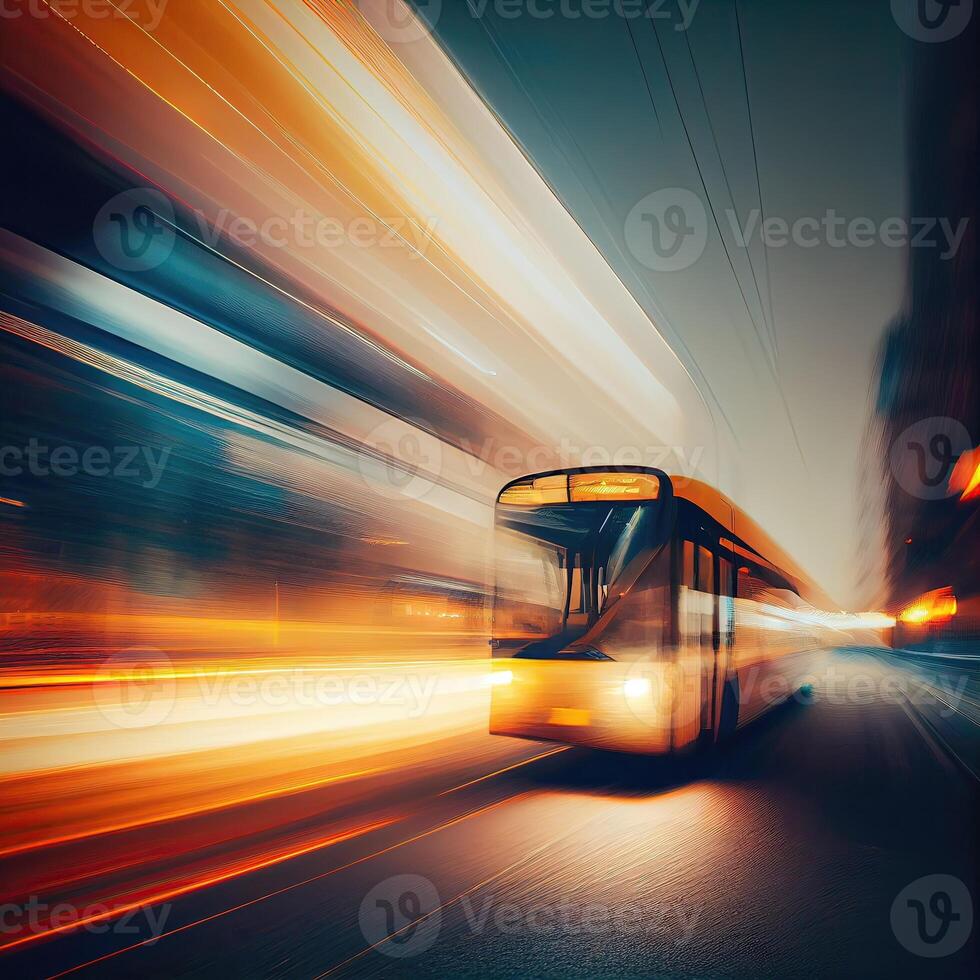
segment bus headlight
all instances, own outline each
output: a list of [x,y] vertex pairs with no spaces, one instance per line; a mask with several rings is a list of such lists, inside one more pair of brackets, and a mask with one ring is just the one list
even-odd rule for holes
[[489,683],[494,686],[500,686],[509,685],[513,679],[513,673],[509,670],[498,670],[492,672],[488,678]]
[[649,678],[639,678],[631,678],[626,681],[623,688],[625,696],[630,699],[643,697],[649,694],[652,688]]

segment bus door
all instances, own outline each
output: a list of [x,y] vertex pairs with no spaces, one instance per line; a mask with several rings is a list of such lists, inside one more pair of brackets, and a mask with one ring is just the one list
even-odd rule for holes
[[732,670],[732,646],[734,633],[733,596],[734,577],[731,545],[726,539],[718,535],[716,526],[710,530],[700,527],[699,541],[694,550],[697,614],[694,626],[701,651],[701,716],[699,737],[705,741],[716,740],[721,729],[726,684],[730,681]]
[[715,580],[716,584],[715,625],[713,632],[714,672],[712,716],[715,738],[722,731],[726,684],[731,686],[734,673],[734,661],[733,650],[735,625],[734,612],[734,593],[737,577],[731,549],[725,547],[725,542],[720,542],[719,550],[715,555]]
[[713,558],[711,551],[705,545],[704,530],[692,509],[681,512],[675,544],[677,559],[675,563],[676,609],[673,719],[672,729],[675,749],[702,739],[712,728],[711,716],[712,704],[711,686],[714,674],[713,635],[716,615]]
[[693,633],[693,637],[700,650],[700,716],[699,739],[710,740],[713,729],[714,697],[713,688],[717,671],[717,647],[715,641],[718,616],[718,604],[716,582],[715,553],[706,545],[702,530],[694,550],[695,570],[695,602],[696,612]]
[[673,719],[674,747],[678,748],[695,741],[713,741],[719,731],[725,684],[731,668],[731,643],[733,634],[731,552],[730,543],[722,536],[727,530],[710,520],[702,520],[692,507],[681,512],[674,544],[675,624],[671,637],[676,649]]

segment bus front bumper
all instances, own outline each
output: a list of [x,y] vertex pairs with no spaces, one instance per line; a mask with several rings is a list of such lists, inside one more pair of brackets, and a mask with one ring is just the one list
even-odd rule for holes
[[490,730],[493,734],[552,741],[614,751],[650,754],[664,754],[671,749],[672,699],[669,664],[644,662],[543,660],[504,658],[493,661]]

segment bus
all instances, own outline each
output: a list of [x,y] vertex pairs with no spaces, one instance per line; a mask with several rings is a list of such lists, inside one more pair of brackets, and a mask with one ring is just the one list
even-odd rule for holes
[[498,734],[635,753],[662,754],[696,749],[719,741],[806,686],[814,651],[828,644],[830,602],[765,532],[726,497],[700,481],[645,467],[582,467],[527,476],[507,484],[497,497],[495,512],[490,732]]

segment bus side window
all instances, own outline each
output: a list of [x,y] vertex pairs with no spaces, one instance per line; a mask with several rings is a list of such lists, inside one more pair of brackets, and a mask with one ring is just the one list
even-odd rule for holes
[[695,571],[694,562],[695,548],[694,543],[688,540],[683,540],[683,557],[681,583],[684,586],[691,589],[695,588]]
[[710,594],[714,593],[713,570],[713,557],[711,552],[706,548],[702,546],[698,548],[698,580],[697,587],[699,591]]
[[718,592],[719,596],[732,596],[731,563],[725,557],[719,557]]
[[583,608],[582,599],[582,569],[577,555],[575,558],[575,564],[572,570],[570,592],[569,613],[577,613],[581,612]]

